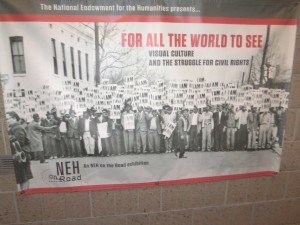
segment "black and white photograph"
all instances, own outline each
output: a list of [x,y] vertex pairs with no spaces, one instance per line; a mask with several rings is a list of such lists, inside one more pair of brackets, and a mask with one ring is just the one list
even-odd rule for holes
[[144,184],[152,184],[179,180],[200,179],[236,175],[262,173],[270,174],[279,172],[286,113],[288,107],[296,29],[295,25],[182,23],[112,22],[0,22],[0,70],[10,145],[12,150],[17,181],[20,191],[70,187],[83,187]]

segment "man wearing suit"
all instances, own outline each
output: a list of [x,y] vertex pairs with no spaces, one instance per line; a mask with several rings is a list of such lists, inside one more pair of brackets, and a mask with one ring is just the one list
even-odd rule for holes
[[261,149],[266,149],[268,146],[268,148],[271,147],[267,145],[267,137],[271,122],[271,115],[267,110],[260,114],[259,119],[260,128],[259,129],[259,141],[258,148]]
[[189,119],[188,121],[189,116],[189,112],[187,109],[183,109],[180,114],[179,117],[177,124],[177,129],[179,149],[177,148],[175,151],[175,155],[177,156],[177,151],[179,150],[179,158],[184,158],[185,151],[187,150],[188,146],[188,133],[187,135],[189,124]]
[[94,121],[96,126],[97,126],[97,123],[107,123],[107,131],[106,129],[107,136],[105,137],[101,136],[98,129],[97,130],[98,144],[98,148],[103,150],[102,151],[103,155],[108,156],[112,155],[113,154],[112,147],[111,139],[112,129],[112,125],[113,121],[109,118],[109,112],[107,109],[103,109],[102,111],[102,115],[99,117],[95,117]]
[[204,107],[202,117],[201,115],[202,131],[202,151],[211,151],[211,135],[213,127],[214,127],[212,115],[212,112],[208,111],[208,107]]
[[235,142],[236,123],[237,118],[234,110],[234,106],[230,104],[226,119],[226,143],[227,149],[228,151],[232,151],[234,150]]
[[200,131],[199,126],[200,126],[199,121],[199,116],[198,109],[195,105],[192,114],[190,114],[189,119],[189,125],[190,125],[188,130],[190,135],[190,147],[192,151],[198,151],[198,144],[199,140],[198,139],[198,135]]
[[247,143],[247,121],[248,111],[247,111],[245,106],[242,106],[240,111],[237,114],[238,123],[237,128],[239,132],[238,133],[236,143],[238,150],[242,150],[246,147]]
[[248,139],[247,145],[247,149],[251,150],[255,150],[256,148],[256,142],[257,134],[256,136],[258,125],[258,115],[255,107],[252,107],[250,113],[248,113],[247,120]]
[[215,151],[223,151],[224,134],[223,131],[225,124],[226,120],[226,116],[224,111],[221,110],[221,106],[219,105],[218,105],[216,110],[217,111],[213,113],[214,132],[214,137],[215,143],[214,141],[215,146],[214,147]]
[[[48,157],[50,157],[50,159],[57,158],[57,151],[55,139],[56,137],[56,128],[55,128],[48,130],[48,129],[43,131],[43,135],[42,140],[43,138],[43,144],[45,152],[45,156]],[[41,126],[47,128],[52,127],[57,125],[57,121],[54,119],[52,114],[48,111],[46,115],[47,118],[42,120],[41,122]]]
[[138,108],[138,112],[135,115],[135,125],[136,147],[138,155],[140,152],[141,154],[141,147],[142,149],[142,153],[146,153],[147,141],[147,136],[148,130],[147,119],[148,115],[147,114],[144,110],[143,107],[139,106]]
[[[128,104],[126,104],[123,112],[121,118],[121,123],[123,127],[124,142],[125,146],[125,150],[126,154],[130,153],[129,154],[134,152],[134,128],[135,130],[134,123],[134,112],[131,110],[132,106]],[[130,125],[132,125],[131,122],[132,122],[131,119],[133,120],[133,126]]]
[[160,149],[160,135],[162,134],[161,119],[156,110],[152,110],[152,114],[150,115],[148,120],[149,120],[148,124],[149,128],[148,135],[149,143],[149,147],[150,153],[159,153]]
[[69,115],[70,113],[70,118],[66,119],[67,125],[67,136],[68,136],[71,148],[70,156],[73,157],[77,157],[81,156],[80,136],[79,129],[79,121],[74,110],[70,110]]
[[[94,155],[95,151],[95,139],[97,136],[97,131],[95,123],[95,121],[90,118],[90,114],[89,111],[85,111],[84,113],[83,111],[83,118],[80,119],[79,124],[79,133],[81,138],[83,139],[85,148],[86,151],[88,156]],[[100,153],[100,148],[99,151]]]

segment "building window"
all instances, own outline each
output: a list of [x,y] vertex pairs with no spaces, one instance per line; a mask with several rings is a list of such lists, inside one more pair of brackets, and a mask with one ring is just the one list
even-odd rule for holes
[[85,56],[86,70],[86,76],[88,82],[89,80],[89,62],[88,55],[86,52]]
[[71,61],[72,75],[73,79],[76,79],[75,74],[75,70],[74,55],[74,48],[72,47],[70,47]]
[[51,40],[52,44],[52,51],[53,59],[54,73],[57,74],[58,74],[57,58],[56,47],[56,43],[55,39],[52,38]]
[[78,63],[79,75],[79,79],[82,80],[82,73],[81,58],[81,52],[82,51],[78,50]]
[[10,37],[11,52],[12,56],[13,70],[15,74],[27,73],[26,72],[25,61],[24,50],[23,41],[23,37],[19,36],[14,36],[16,37]]
[[65,48],[65,44],[63,43],[61,43],[62,54],[62,58],[63,68],[64,76],[67,76],[67,70],[66,61]]

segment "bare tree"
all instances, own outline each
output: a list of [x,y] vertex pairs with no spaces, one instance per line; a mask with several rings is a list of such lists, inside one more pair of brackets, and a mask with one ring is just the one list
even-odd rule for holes
[[249,83],[255,84],[259,84],[259,86],[265,86],[269,84],[271,79],[269,76],[270,70],[272,68],[274,68],[281,63],[282,59],[282,57],[278,48],[278,40],[276,32],[272,33],[270,31],[270,26],[268,26],[266,32],[266,40],[264,44],[264,47],[253,57],[253,61],[251,64],[251,68],[249,76]]
[[125,73],[129,73],[126,71],[135,71],[135,76],[139,76],[145,70],[137,69],[135,68],[140,67],[145,64],[142,59],[136,59],[136,50],[132,48],[120,48],[116,43],[117,36],[122,32],[117,24],[111,23],[104,23],[102,24],[98,24],[99,35],[99,59],[98,63],[99,70],[95,77],[95,81],[96,85],[99,85],[102,78],[109,78],[112,83],[120,83],[123,81],[123,77]]

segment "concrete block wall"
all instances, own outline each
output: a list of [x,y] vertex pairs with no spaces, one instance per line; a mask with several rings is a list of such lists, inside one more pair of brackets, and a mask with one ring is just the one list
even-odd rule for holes
[[[139,188],[127,190],[99,191],[40,194],[20,196],[16,193],[16,185],[14,175],[0,175],[0,224],[37,225],[300,225],[300,31],[299,27],[297,33],[296,48],[291,89],[291,100],[287,118],[284,147],[281,170],[278,176],[272,177],[262,177],[206,183],[190,184],[177,186],[146,188]],[[6,124],[2,96],[0,102],[0,155],[10,154],[7,137]],[[298,14],[300,19],[300,8]]]

